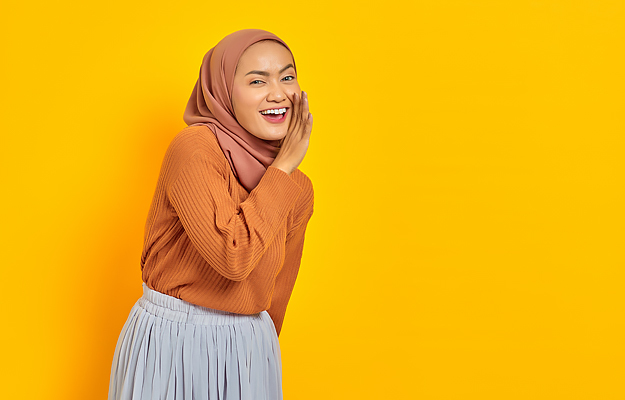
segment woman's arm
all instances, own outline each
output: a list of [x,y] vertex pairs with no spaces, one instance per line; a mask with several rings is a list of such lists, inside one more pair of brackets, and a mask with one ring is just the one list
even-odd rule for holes
[[286,311],[298,274],[303,252],[306,228],[313,212],[312,203],[310,209],[299,224],[289,234],[286,241],[285,250],[285,258],[283,266],[277,276],[274,290],[272,297],[270,308],[267,310],[273,321],[278,335],[280,334]]
[[191,156],[168,189],[169,199],[191,241],[205,261],[226,278],[235,281],[242,281],[249,275],[268,248],[302,191],[301,187],[283,170],[270,166],[246,200],[237,206],[230,196],[227,182],[221,171],[222,166],[217,159],[198,151]]

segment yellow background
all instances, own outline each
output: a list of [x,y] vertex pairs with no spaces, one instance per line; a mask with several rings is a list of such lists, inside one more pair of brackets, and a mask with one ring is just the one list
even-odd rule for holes
[[308,153],[300,168],[312,178],[316,193],[315,212],[308,228],[302,266],[281,334],[285,399],[625,399],[624,180],[624,3],[620,1],[529,1],[441,0],[437,1],[196,2],[5,2],[2,7],[1,119],[3,328],[2,397],[8,399],[106,399],[115,343],[132,306],[141,294],[140,260],[144,225],[165,148],[184,124],[181,116],[197,77],[203,55],[225,35],[242,28],[264,28],[283,38],[294,50],[302,89],[309,93],[314,125]]

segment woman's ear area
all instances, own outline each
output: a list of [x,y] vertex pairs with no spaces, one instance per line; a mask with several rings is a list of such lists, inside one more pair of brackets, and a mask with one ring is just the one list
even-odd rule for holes
[[236,100],[235,100],[239,94],[240,89],[236,79],[235,79],[233,83],[232,92],[230,97],[230,101],[233,113],[236,119]]
[[[235,103],[235,92],[236,88],[234,87],[233,86],[231,97],[230,95],[230,100],[233,113],[234,114],[236,114]],[[236,116],[235,117],[236,119]]]

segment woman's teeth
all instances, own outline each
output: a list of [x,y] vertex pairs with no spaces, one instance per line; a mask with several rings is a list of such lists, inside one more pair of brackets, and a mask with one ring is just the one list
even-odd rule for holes
[[260,113],[265,115],[268,114],[283,114],[286,112],[286,108],[282,108],[280,109],[276,109],[261,111]]

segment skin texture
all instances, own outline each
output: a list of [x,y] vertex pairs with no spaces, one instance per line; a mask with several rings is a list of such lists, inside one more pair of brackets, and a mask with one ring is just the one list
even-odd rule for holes
[[[232,97],[232,103],[235,115],[240,125],[253,135],[264,140],[281,140],[281,149],[272,164],[290,174],[298,167],[307,152],[312,125],[312,115],[309,111],[307,94],[301,91],[294,67],[291,66],[285,69],[289,64],[293,65],[293,59],[288,49],[274,41],[268,40],[256,43],[248,48],[240,58],[235,73]],[[262,109],[288,107],[285,121],[279,124],[270,123],[259,113]],[[252,71],[264,71],[268,74],[250,73]]]

